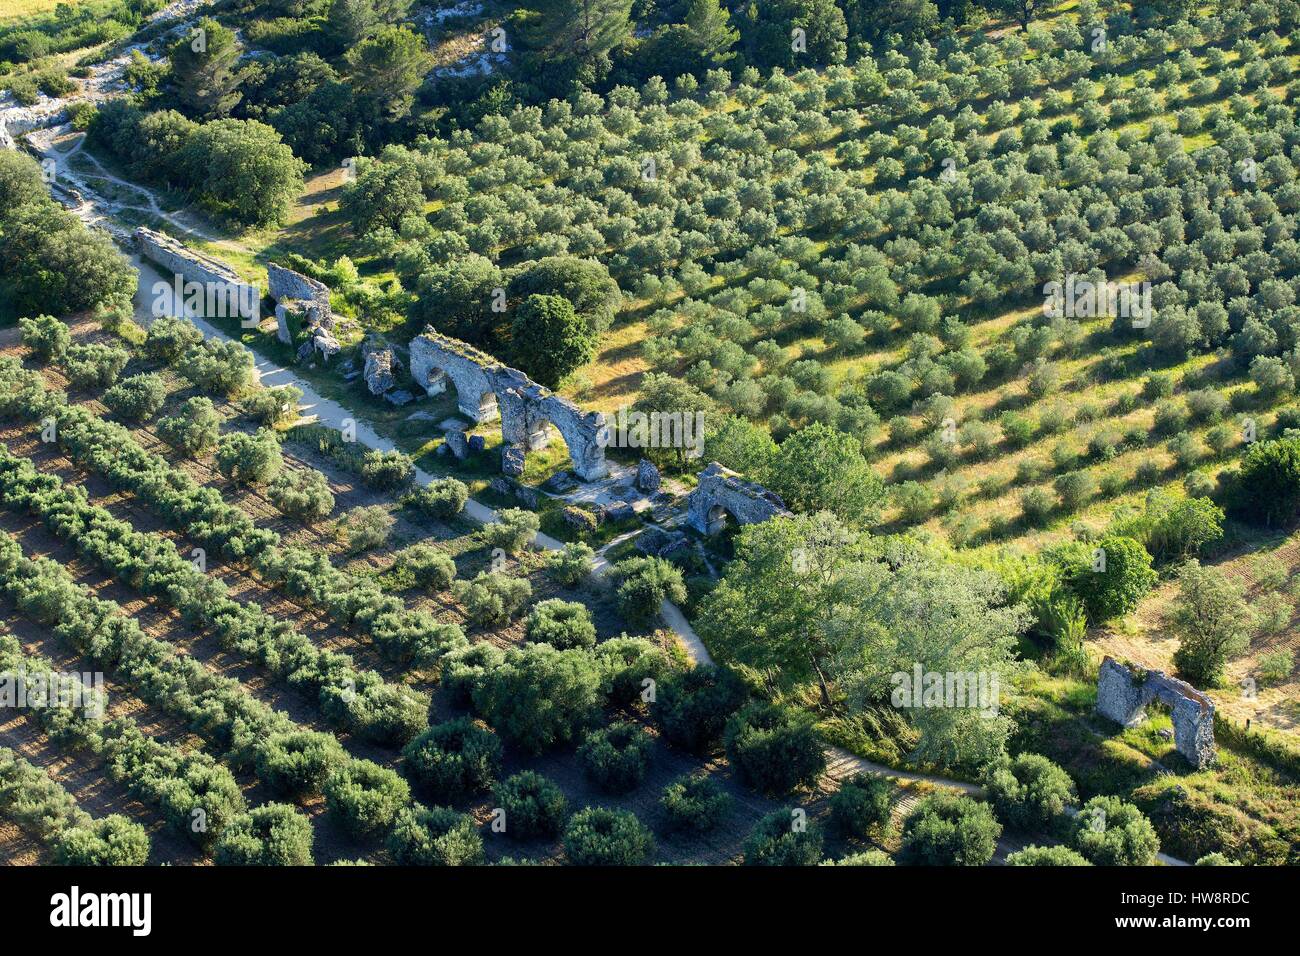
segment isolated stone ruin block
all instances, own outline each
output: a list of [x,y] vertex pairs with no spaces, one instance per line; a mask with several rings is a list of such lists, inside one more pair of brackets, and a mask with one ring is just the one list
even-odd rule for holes
[[761,485],[748,481],[716,462],[712,462],[699,476],[697,487],[688,497],[688,522],[701,533],[708,535],[715,534],[725,526],[727,514],[741,525],[761,522],[777,516],[790,514],[781,498]]
[[661,475],[659,470],[649,459],[642,459],[638,462],[636,480],[636,487],[643,492],[652,493],[659,491],[661,484]]
[[502,453],[502,470],[504,474],[516,477],[524,473],[525,455],[523,449],[513,446],[503,446]]
[[1214,705],[1211,699],[1187,683],[1158,670],[1129,667],[1107,656],[1099,669],[1096,710],[1100,714],[1126,727],[1137,725],[1144,719],[1147,706],[1156,699],[1171,707],[1175,747],[1194,767],[1202,768],[1214,760],[1216,749],[1214,738]]
[[445,441],[446,445],[457,459],[465,459],[468,454],[468,448],[464,432],[452,429],[445,432]]

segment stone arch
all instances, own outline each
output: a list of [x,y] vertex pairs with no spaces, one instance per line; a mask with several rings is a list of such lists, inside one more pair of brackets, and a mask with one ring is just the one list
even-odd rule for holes
[[528,378],[523,372],[509,367],[467,344],[430,329],[410,342],[410,362],[413,378],[432,395],[444,387],[442,375],[451,381],[457,392],[459,412],[478,424],[500,417],[503,442],[503,470],[515,475],[521,472],[523,457],[528,451],[544,448],[549,442],[551,425],[560,431],[569,450],[574,472],[585,481],[599,480],[610,473],[604,455],[605,418],[598,412],[587,412]]
[[730,515],[737,525],[756,523],[790,513],[779,497],[762,486],[747,480],[713,461],[699,476],[697,487],[688,498],[688,522],[702,534],[713,535],[727,527],[723,515]]
[[1175,748],[1195,767],[1203,767],[1213,761],[1216,748],[1214,737],[1214,705],[1211,699],[1183,681],[1170,677],[1162,671],[1142,668],[1131,668],[1107,656],[1099,669],[1096,710],[1102,715],[1126,727],[1136,725],[1144,719],[1148,705],[1157,700],[1170,707],[1174,731]]

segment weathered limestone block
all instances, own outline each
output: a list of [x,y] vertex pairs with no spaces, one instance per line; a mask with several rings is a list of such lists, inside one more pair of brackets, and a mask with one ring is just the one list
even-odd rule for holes
[[277,339],[286,344],[292,344],[297,330],[310,328],[311,320],[308,311],[307,304],[298,300],[286,299],[277,303],[275,310],[275,315],[277,323]]
[[507,445],[502,447],[502,472],[516,478],[524,473],[525,455],[523,448]]
[[713,461],[699,476],[697,487],[688,497],[688,522],[703,534],[714,534],[724,528],[728,513],[741,525],[761,522],[777,516],[790,514],[780,497],[758,484],[748,481]]
[[140,227],[133,233],[141,255],[161,268],[165,272],[180,277],[187,283],[199,283],[206,287],[210,297],[214,295],[222,302],[227,315],[254,320],[260,319],[261,290],[257,286],[243,281],[237,273],[224,262],[189,249],[182,243],[169,236],[144,227]]
[[369,390],[373,395],[381,395],[393,388],[396,384],[396,371],[401,366],[392,349],[377,349],[367,354],[363,374]]
[[638,463],[636,479],[636,487],[643,492],[654,493],[659,491],[661,484],[661,475],[659,470],[649,459],[641,459]]
[[1153,669],[1132,669],[1108,656],[1102,662],[1099,672],[1096,709],[1098,713],[1127,727],[1140,723],[1145,717],[1146,708],[1151,701],[1160,700],[1171,708],[1175,747],[1195,767],[1204,767],[1213,761],[1216,749],[1213,729],[1214,705],[1211,699],[1185,682]]
[[468,453],[468,449],[465,432],[454,429],[450,429],[445,432],[445,441],[446,445],[457,459],[463,459],[467,457]]
[[471,452],[476,453],[483,453],[486,449],[486,440],[484,436],[479,434],[469,435],[468,445]]

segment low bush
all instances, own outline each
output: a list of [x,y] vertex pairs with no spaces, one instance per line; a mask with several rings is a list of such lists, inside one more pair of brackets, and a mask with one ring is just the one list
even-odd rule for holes
[[684,671],[670,674],[659,684],[651,713],[660,730],[669,741],[691,752],[702,756],[711,753],[720,743],[729,718],[745,703],[748,693],[740,679],[728,668],[711,665],[699,665]]
[[314,834],[310,820],[300,810],[285,804],[268,803],[255,808],[231,822],[217,839],[213,852],[213,861],[219,865],[248,866],[304,866],[313,864],[312,849]]
[[1073,844],[1075,849],[1091,863],[1100,866],[1134,866],[1151,865],[1160,846],[1155,829],[1147,818],[1137,807],[1114,796],[1098,796],[1091,799],[1082,807],[1074,822]]
[[432,866],[480,866],[485,860],[482,838],[472,817],[445,807],[417,808],[403,808],[398,814],[387,844],[395,862],[399,865]]
[[494,802],[504,813],[505,834],[515,839],[524,840],[557,837],[563,828],[567,813],[567,801],[559,787],[536,771],[523,771],[504,780],[494,789]]
[[392,826],[399,812],[411,799],[409,784],[393,771],[369,760],[353,760],[337,768],[328,778],[323,789],[327,809],[352,836],[359,838],[371,838],[381,834]]
[[578,760],[587,776],[597,787],[612,793],[626,793],[638,787],[643,781],[648,771],[653,740],[647,732],[637,724],[618,722],[589,733],[577,753]]
[[904,822],[899,861],[907,865],[962,866],[983,866],[992,859],[1002,828],[988,805],[967,797],[944,792],[926,798],[912,815]]
[[408,744],[403,751],[406,775],[414,782],[426,788],[442,801],[455,802],[491,788],[500,770],[502,757],[500,741],[493,731],[464,716],[432,726]]
[[820,863],[823,842],[820,830],[814,825],[808,824],[805,818],[788,810],[776,810],[763,817],[745,840],[743,848],[745,865],[782,866],[812,866]]
[[988,766],[984,782],[987,795],[999,818],[1012,830],[1031,833],[1059,831],[1067,820],[1069,811],[1078,805],[1074,782],[1064,770],[1040,754],[1024,753],[1013,758],[1005,757]]
[[592,807],[578,812],[570,820],[564,835],[564,849],[571,864],[582,866],[633,866],[645,863],[654,852],[654,837],[631,811]]
[[811,717],[791,707],[754,702],[730,719],[725,731],[725,746],[729,759],[747,785],[773,796],[785,795],[800,787],[813,787],[826,767],[825,749],[812,727]]
[[829,800],[831,819],[842,834],[851,838],[865,839],[887,825],[890,820],[894,785],[884,778],[864,773],[858,773],[843,782]]
[[667,829],[677,831],[708,832],[715,828],[731,809],[733,800],[722,788],[707,776],[687,775],[673,781],[665,787],[660,802]]
[[526,621],[526,635],[528,640],[537,643],[545,643],[562,650],[575,647],[593,647],[596,642],[596,630],[589,610],[583,604],[559,599],[549,599],[540,602],[533,607]]

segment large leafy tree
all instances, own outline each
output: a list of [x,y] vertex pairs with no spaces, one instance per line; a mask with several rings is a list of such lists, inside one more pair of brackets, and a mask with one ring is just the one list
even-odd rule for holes
[[1224,668],[1228,660],[1246,649],[1256,622],[1255,615],[1247,604],[1243,590],[1233,579],[1212,568],[1207,568],[1192,559],[1179,572],[1179,589],[1171,615],[1173,627],[1181,641],[1173,659],[1180,672],[1193,682],[1202,686],[1216,686],[1222,681]]
[[780,66],[791,69],[841,62],[845,59],[847,30],[844,14],[834,0],[750,0],[741,11],[741,36],[749,56],[755,63],[765,67]]
[[384,26],[349,50],[346,58],[350,81],[363,103],[368,103],[376,117],[387,120],[400,119],[409,112],[415,91],[432,65],[432,57],[423,38],[404,27]]
[[512,328],[512,347],[518,364],[538,382],[552,388],[558,387],[563,378],[592,359],[595,352],[596,341],[586,322],[576,315],[572,304],[563,297],[533,294],[516,308]]
[[291,204],[302,191],[306,164],[296,157],[273,128],[257,121],[220,120],[204,124],[192,134],[181,154],[181,161],[192,184],[205,204],[225,212],[241,224],[258,225],[282,222],[287,218]]
[[814,423],[789,436],[781,445],[766,480],[769,487],[783,497],[788,506],[797,511],[810,512],[829,509],[845,522],[866,524],[873,520],[884,497],[883,484],[862,455],[859,441],[852,436],[820,423]]
[[742,527],[735,544],[736,556],[719,584],[703,602],[696,625],[717,654],[763,671],[772,681],[817,682],[824,707],[832,705],[828,674],[849,630],[866,626],[861,596],[879,587],[885,568],[867,559],[863,540],[828,512],[775,519]]

